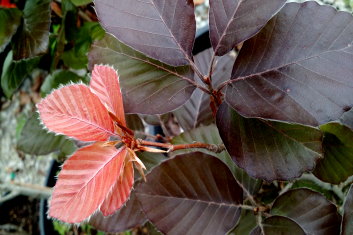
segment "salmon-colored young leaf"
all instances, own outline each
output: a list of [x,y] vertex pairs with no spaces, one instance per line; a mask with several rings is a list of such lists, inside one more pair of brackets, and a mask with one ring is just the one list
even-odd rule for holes
[[65,162],[59,176],[50,202],[49,211],[49,216],[60,220],[67,223],[80,223],[97,211],[107,197],[108,193],[114,189],[122,170],[127,152],[125,146],[117,150],[114,146],[108,146],[101,142],[86,146],[79,150]]
[[126,161],[125,165],[117,182],[112,190],[104,201],[100,209],[104,216],[108,216],[111,215],[123,205],[125,204],[129,197],[131,192],[134,181],[134,173],[133,162],[131,161]]
[[69,85],[56,90],[40,102],[37,106],[40,116],[40,118],[46,127],[51,131],[72,137],[82,141],[104,141],[114,134],[114,128],[113,123],[109,115],[107,110],[96,95],[92,93],[88,87],[80,84],[81,85]]
[[118,76],[116,72],[112,67],[101,65],[95,65],[92,73],[92,77],[90,83],[90,87],[93,93],[95,93],[110,112],[114,114],[120,122],[120,124],[126,126],[125,116],[122,97],[121,91],[119,83]]

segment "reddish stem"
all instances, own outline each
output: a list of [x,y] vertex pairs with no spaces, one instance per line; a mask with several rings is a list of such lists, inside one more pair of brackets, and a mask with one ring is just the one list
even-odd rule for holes
[[137,140],[140,145],[151,146],[159,147],[164,148],[169,150],[167,151],[174,151],[184,149],[197,148],[201,148],[206,149],[213,152],[218,153],[222,152],[225,148],[223,144],[221,145],[209,144],[197,142],[190,144],[185,144],[175,145],[166,143],[162,143],[147,141],[139,139],[140,140]]

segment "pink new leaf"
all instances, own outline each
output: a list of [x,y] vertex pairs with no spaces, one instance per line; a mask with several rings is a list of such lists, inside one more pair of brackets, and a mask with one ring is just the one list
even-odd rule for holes
[[92,73],[92,77],[90,83],[90,87],[92,92],[96,94],[109,111],[115,115],[119,121],[121,125],[126,126],[125,116],[123,104],[122,96],[120,88],[118,76],[116,72],[112,67],[101,65],[95,65]]
[[80,223],[97,211],[107,197],[108,193],[112,191],[118,182],[118,179],[123,168],[127,150],[123,147],[117,150],[114,146],[108,146],[101,142],[84,147],[79,150],[65,162],[59,176],[50,202],[49,211],[49,216],[56,218],[64,222],[71,223]]
[[[104,216],[112,215],[115,211],[125,204],[130,195],[134,181],[134,170],[132,161],[129,161],[129,158],[125,157],[125,165],[116,184],[103,203],[100,209]],[[127,154],[129,154],[128,151]]]
[[56,90],[40,102],[37,106],[40,116],[40,118],[46,127],[51,131],[72,137],[82,141],[104,141],[114,134],[114,126],[107,110],[96,95],[92,93],[88,87],[84,85],[69,85]]

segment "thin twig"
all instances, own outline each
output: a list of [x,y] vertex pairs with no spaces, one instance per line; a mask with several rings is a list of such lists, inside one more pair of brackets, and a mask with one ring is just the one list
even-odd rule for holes
[[257,223],[261,231],[261,234],[265,234],[264,231],[264,229],[262,223],[262,213],[258,213],[256,217],[257,219]]
[[286,192],[290,189],[292,188],[293,184],[294,183],[290,182],[279,192],[279,195],[281,195]]
[[155,135],[152,135],[145,132],[139,131],[134,131],[135,135],[140,135],[147,136],[145,137],[153,140],[160,140],[164,142],[168,142],[169,141],[168,138],[165,137],[159,134]]
[[189,60],[190,66],[192,67],[193,71],[197,74],[199,78],[203,81],[205,80],[205,76],[202,74],[194,62],[190,59]]
[[218,91],[216,92],[220,92],[223,88],[229,84],[230,84],[239,80],[241,79],[231,79],[233,80],[229,80],[222,83],[218,86],[216,90]]
[[[178,75],[180,78],[188,82],[197,88],[198,88],[204,92],[208,94],[212,94],[211,93],[206,87],[202,86],[196,82],[191,79],[184,76]],[[203,76],[201,73],[202,78],[201,79],[203,82]],[[192,69],[196,72],[194,69],[196,68],[194,68]]]
[[92,22],[93,20],[84,12],[80,9],[79,8],[78,14],[81,18],[88,22]]
[[64,39],[65,41],[65,30],[63,26],[61,26],[59,30],[59,32],[57,38],[57,44],[56,49],[55,51],[54,56],[50,69],[51,72],[55,70],[56,69],[59,62],[60,58],[64,51],[65,44]]
[[196,82],[186,77],[181,77],[182,79],[187,81],[197,88],[198,88],[202,91],[208,94],[212,94],[211,93],[206,87],[202,86]]
[[350,177],[344,182],[339,185],[341,187],[339,188],[344,188],[353,184],[353,177],[352,176]]
[[256,207],[251,206],[242,204],[240,205],[236,205],[239,207],[243,209],[253,211],[253,213],[256,209]]
[[255,200],[253,196],[251,194],[240,181],[236,178],[235,179],[238,184],[242,189],[246,196],[246,199],[245,197],[244,201],[249,200],[249,202],[253,205],[251,206],[258,207],[258,205]]
[[[197,142],[190,144],[185,144],[175,145],[167,143],[162,143],[146,141],[144,140],[139,139],[136,141],[138,141],[140,145],[151,146],[159,147],[167,149],[169,152],[184,149],[197,148],[201,148],[206,149],[212,152],[219,153],[225,150],[225,146],[222,144],[218,145],[214,144],[209,144]],[[236,179],[237,182],[243,190],[244,194],[245,193],[246,197],[249,201],[254,207],[258,207],[258,206],[255,200],[248,190],[243,186],[243,184]]]
[[218,153],[219,153],[225,150],[225,146],[223,144],[219,145],[213,144],[209,144],[197,142],[190,144],[185,144],[175,145],[167,143],[162,143],[147,141],[140,139],[137,140],[140,145],[148,146],[152,146],[164,148],[168,150],[169,152],[184,149],[197,148],[201,148],[206,149],[213,152]]
[[[0,184],[0,190],[4,190],[12,192],[16,192],[20,195],[23,195],[38,198],[46,198],[50,197],[52,191],[51,188],[38,185],[27,184],[21,183],[11,182],[9,183],[4,183]],[[0,199],[3,200],[3,198]]]
[[243,189],[243,193],[244,191],[246,195],[246,199],[250,201],[249,202],[254,206],[257,206],[257,204],[254,198],[246,188],[239,182],[238,181],[238,186],[239,184],[242,189]]
[[215,52],[214,50],[210,61],[210,64],[209,65],[207,77],[209,78],[211,83],[212,83],[212,78],[213,70],[215,59],[216,57]]

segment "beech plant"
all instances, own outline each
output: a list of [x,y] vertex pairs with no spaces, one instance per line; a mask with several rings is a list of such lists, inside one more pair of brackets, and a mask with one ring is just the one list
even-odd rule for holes
[[[353,53],[353,15],[310,1],[302,3],[288,3],[284,0],[210,0],[209,19],[209,33],[211,48],[193,55],[196,31],[193,0],[95,0],[94,4],[100,23],[107,32],[103,39],[94,43],[88,55],[91,78],[89,85],[79,84],[66,85],[52,92],[37,105],[40,120],[46,129],[85,143],[63,163],[49,205],[49,216],[69,224],[89,223],[100,230],[112,232],[124,231],[145,224],[148,220],[159,232],[166,234],[353,234],[353,191],[351,187],[353,171]],[[130,123],[132,117],[145,123],[162,125],[164,136],[147,134],[134,129]]]

